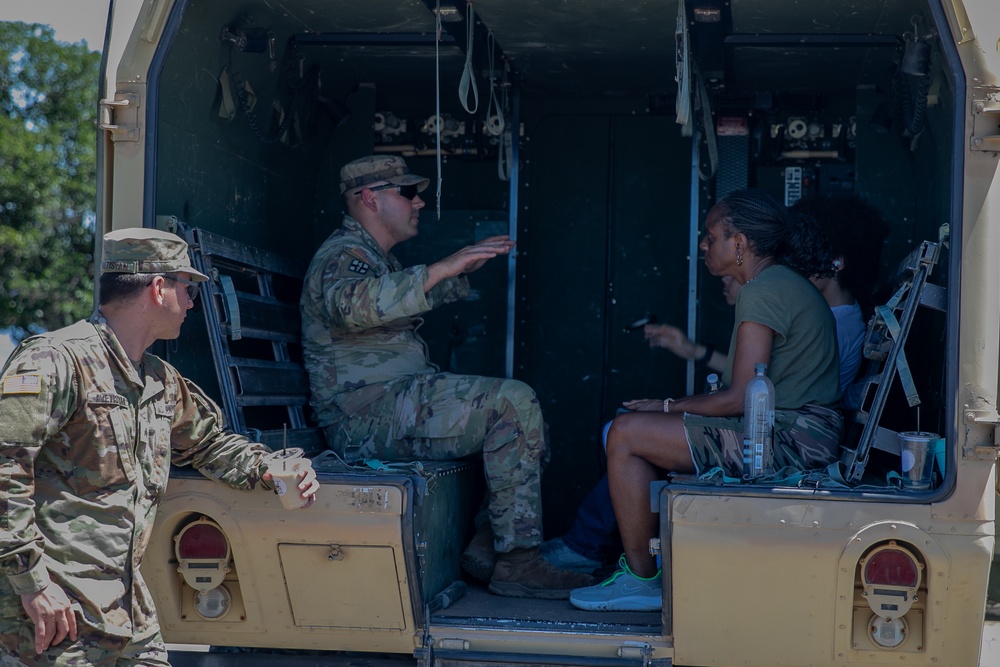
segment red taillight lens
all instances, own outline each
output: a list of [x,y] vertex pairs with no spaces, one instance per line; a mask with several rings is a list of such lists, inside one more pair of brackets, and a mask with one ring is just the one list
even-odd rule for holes
[[911,555],[901,550],[889,548],[880,551],[872,555],[865,565],[864,578],[866,583],[876,585],[884,585],[904,587],[915,587],[919,580],[918,565]]
[[228,554],[228,544],[225,536],[221,530],[214,524],[206,522],[198,522],[186,528],[180,536],[176,550],[178,558],[182,560],[197,559],[225,559]]

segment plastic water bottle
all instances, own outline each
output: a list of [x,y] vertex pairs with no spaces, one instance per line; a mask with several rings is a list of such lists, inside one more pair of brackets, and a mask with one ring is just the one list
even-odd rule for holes
[[745,396],[744,429],[744,478],[751,479],[774,473],[773,456],[773,438],[775,395],[773,384],[766,375],[767,363],[755,363],[755,375],[747,384]]
[[715,393],[719,390],[720,386],[720,382],[718,374],[714,373],[709,373],[706,377],[705,393],[711,394]]

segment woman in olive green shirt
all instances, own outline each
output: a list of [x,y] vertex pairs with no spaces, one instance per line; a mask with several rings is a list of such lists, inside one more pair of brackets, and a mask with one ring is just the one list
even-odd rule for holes
[[661,576],[647,543],[656,533],[657,516],[649,511],[649,483],[660,477],[663,470],[687,473],[702,472],[717,466],[734,478],[742,475],[742,419],[746,386],[757,363],[765,363],[776,394],[774,454],[776,468],[789,465],[802,469],[822,467],[836,459],[843,428],[841,415],[835,408],[839,397],[838,352],[834,316],[819,291],[805,278],[777,262],[791,244],[808,243],[810,239],[789,237],[816,233],[816,226],[795,217],[764,190],[748,189],[729,194],[709,211],[705,233],[699,245],[710,274],[731,277],[742,285],[736,307],[736,319],[721,391],[676,399],[630,401],[624,406],[635,411],[615,417],[608,434],[607,446],[610,489],[625,551],[618,571],[602,584],[572,591],[569,601],[579,608],[594,610],[653,610],[661,608]]

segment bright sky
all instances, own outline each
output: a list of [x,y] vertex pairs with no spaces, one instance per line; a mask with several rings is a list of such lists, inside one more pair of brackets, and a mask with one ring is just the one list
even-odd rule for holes
[[109,0],[0,0],[0,21],[18,21],[51,25],[55,31],[56,38],[60,41],[75,43],[85,39],[91,50],[100,51],[103,47],[109,4]]

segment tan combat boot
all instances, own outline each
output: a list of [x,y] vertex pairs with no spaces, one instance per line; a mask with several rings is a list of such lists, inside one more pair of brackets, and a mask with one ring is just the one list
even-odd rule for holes
[[492,579],[496,562],[496,554],[494,548],[494,536],[491,526],[487,523],[478,526],[472,539],[460,558],[460,566],[467,573],[478,580],[487,583]]
[[488,589],[495,594],[504,596],[549,599],[567,599],[571,590],[592,585],[596,580],[590,575],[557,568],[544,559],[539,548],[535,547],[528,549],[516,549],[509,553],[497,554],[497,562]]

